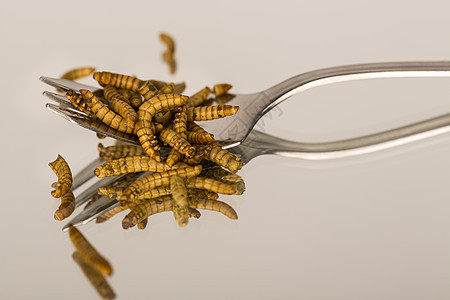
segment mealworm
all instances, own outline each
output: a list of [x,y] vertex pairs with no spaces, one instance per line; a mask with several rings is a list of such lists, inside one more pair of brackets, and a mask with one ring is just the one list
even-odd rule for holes
[[106,137],[106,136],[97,132],[96,135],[98,139],[105,139]]
[[55,211],[54,216],[55,219],[61,221],[68,217],[72,214],[75,209],[75,198],[73,193],[70,189],[68,192],[61,197],[61,203],[57,210]]
[[102,274],[98,270],[93,267],[81,256],[79,252],[75,251],[72,256],[74,261],[75,261],[92,285],[103,299],[114,299],[116,296],[114,292]]
[[104,160],[108,161],[125,157],[132,156],[141,156],[145,155],[145,151],[144,150],[141,146],[128,144],[118,145],[111,146],[105,147],[100,143],[99,143],[97,148],[99,153],[99,157]]
[[172,196],[173,202],[173,214],[176,221],[179,226],[183,227],[187,225],[189,220],[188,201],[188,193],[184,181],[184,179],[178,176],[172,176],[170,179],[170,188]]
[[148,222],[148,218],[144,218],[144,219],[138,222],[137,227],[140,230],[142,230],[146,228]]
[[145,191],[153,189],[158,186],[168,186],[170,182],[170,177],[175,176],[179,176],[183,178],[187,178],[191,177],[196,176],[201,172],[203,166],[199,165],[194,167],[189,167],[176,169],[163,172],[150,174],[140,179],[135,182],[129,187],[125,193],[126,195],[133,194],[137,195],[142,193]]
[[[186,122],[187,117],[186,112],[186,106],[182,106],[181,109],[179,107],[173,122],[173,129],[176,133],[180,134],[181,137],[186,138],[186,134],[187,126]],[[170,167],[171,166],[175,164],[182,159],[183,155],[178,151],[176,149],[172,148],[166,160],[166,165],[167,163]]]
[[172,37],[165,33],[160,33],[160,40],[166,45],[167,49],[170,53],[174,53],[175,51],[175,43]]
[[135,226],[139,221],[144,219],[151,215],[165,211],[172,211],[172,202],[171,197],[169,194],[168,196],[164,196],[146,201],[144,201],[137,205],[131,208],[129,213],[126,215],[122,221],[122,227],[125,229]]
[[158,93],[158,89],[155,86],[151,81],[147,80],[148,81],[144,81],[137,91],[141,94],[143,98],[147,101],[154,97]]
[[169,70],[170,74],[174,74],[176,72],[176,68],[177,64],[175,59],[174,58],[173,54],[167,51],[163,53],[162,56],[163,61],[167,63],[169,67]]
[[131,104],[133,108],[139,108],[142,103],[143,103],[142,96],[137,92],[132,92],[130,99],[130,104]]
[[126,190],[126,187],[114,186],[110,185],[112,186],[106,186],[98,188],[97,193],[99,195],[104,195],[108,197],[109,198],[116,198],[117,200],[121,200],[125,190]]
[[174,87],[174,94],[179,94],[183,93],[186,87],[186,86],[185,82],[179,82],[181,83],[176,83]]
[[191,207],[188,207],[188,212],[190,217],[195,217],[193,218],[199,219],[201,217],[201,213],[196,209]]
[[89,264],[98,270],[101,274],[106,275],[110,275],[114,272],[110,264],[105,258],[101,256],[98,252],[80,232],[75,227],[71,226],[69,228],[69,235],[73,244],[82,258]]
[[136,92],[143,82],[139,79],[135,77],[115,73],[107,72],[94,72],[93,77],[101,86],[111,85],[117,88],[131,90]]
[[147,156],[130,156],[109,161],[100,166],[95,169],[94,174],[99,178],[124,174],[128,173],[143,172],[151,171],[149,172],[159,172],[166,171],[170,169],[170,167],[163,163],[157,161]]
[[214,137],[214,136],[208,133],[193,132],[189,131],[190,132],[187,132],[187,141],[193,144],[205,144],[212,141]]
[[130,90],[124,89],[117,89],[117,92],[121,94],[123,98],[127,101],[128,104],[131,104],[131,101],[130,100],[133,94],[136,94]]
[[217,200],[219,196],[217,193],[201,189],[193,188],[189,188],[188,191],[189,197],[191,197],[193,199],[208,199]]
[[128,203],[133,203],[138,204],[144,200],[147,200],[167,195],[170,195],[171,193],[170,187],[166,186],[161,186],[156,188],[155,188],[144,192],[137,195],[131,194],[129,196],[125,196],[121,197],[123,193],[121,190],[122,194],[118,197],[120,200],[124,200]]
[[161,131],[159,138],[162,141],[166,143],[174,149],[188,157],[192,157],[195,153],[196,151],[196,147],[192,146],[191,145],[187,140],[171,129],[166,128]]
[[233,154],[227,150],[223,149],[219,146],[204,146],[203,149],[205,152],[204,158],[216,163],[221,166],[227,169],[233,173],[235,173],[242,168],[243,164],[243,160]]
[[172,116],[172,114],[170,110],[162,110],[158,112],[157,112],[154,117],[154,120],[159,123],[164,124],[171,120]]
[[187,107],[189,108],[198,106],[204,103],[208,96],[211,92],[211,89],[208,87],[203,88],[203,89],[196,93],[191,96],[190,97],[186,104]]
[[95,96],[89,90],[80,89],[80,93],[82,94],[83,98],[92,111],[102,122],[111,127],[120,131],[127,133],[134,133],[134,128],[127,121],[127,120],[123,118],[119,115],[115,113],[111,110],[105,105]]
[[67,193],[70,189],[72,185],[72,174],[70,168],[67,163],[62,156],[58,155],[57,159],[53,162],[49,163],[50,168],[54,171],[58,178],[58,180],[55,186],[55,190],[51,192],[51,195],[56,198],[59,198]]
[[216,106],[210,106],[192,107],[187,110],[187,121],[201,121],[212,120],[236,114],[240,106],[221,105]]
[[223,84],[215,84],[213,87],[213,92],[216,96],[220,96],[224,94],[233,87],[232,86],[232,85],[225,83],[221,83]]
[[158,95],[165,94],[174,94],[174,90],[175,84],[172,82],[170,82],[158,89]]
[[229,205],[221,201],[209,199],[198,199],[198,202],[196,203],[195,208],[202,209],[210,210],[220,212],[231,219],[238,219],[238,217],[236,211]]
[[230,101],[234,98],[235,98],[235,95],[233,94],[225,93],[225,94],[218,96],[216,96],[215,101],[220,105],[224,105]]
[[97,217],[96,222],[97,223],[102,223],[108,220],[115,215],[129,208],[126,206],[117,206],[112,209],[108,211]]
[[134,124],[137,120],[137,114],[135,110],[130,106],[125,98],[118,92],[116,88],[108,85],[104,89],[104,93],[105,97],[108,101],[110,108],[124,118],[128,120],[130,126],[134,127]]
[[213,178],[213,179],[224,182],[233,186],[236,190],[236,194],[239,195],[244,193],[245,189],[245,184],[241,176],[232,173],[226,170],[219,166],[215,166],[215,167],[208,168],[203,169],[202,173],[199,175],[201,176]]
[[96,117],[91,110],[84,99],[83,99],[82,95],[78,94],[73,90],[68,90],[65,95],[66,97],[71,103],[74,106],[80,111],[92,117],[96,118]]
[[236,193],[236,191],[234,187],[223,182],[218,181],[211,178],[201,177],[193,177],[186,180],[186,187],[189,188],[194,188],[203,189],[217,193],[231,195]]

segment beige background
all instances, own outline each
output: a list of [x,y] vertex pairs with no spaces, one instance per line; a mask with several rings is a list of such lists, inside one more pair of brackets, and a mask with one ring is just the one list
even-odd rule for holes
[[[245,93],[261,90],[299,73],[324,67],[355,63],[406,60],[450,60],[448,1],[276,1],[269,5],[258,1],[156,1],[127,1],[120,3],[77,1],[44,1],[8,2],[0,16],[2,116],[0,120],[2,131],[0,226],[0,299],[97,299],[96,295],[71,258],[73,247],[53,215],[59,201],[50,198],[50,183],[56,178],[47,165],[60,153],[69,161],[75,173],[96,155],[96,136],[45,110],[46,99],[40,94],[48,87],[38,81],[39,75],[58,76],[72,67],[92,65],[100,69],[176,81],[187,80],[187,94],[217,82],[231,82],[235,92]],[[216,213],[206,212],[186,228],[178,228],[169,213],[151,217],[146,231],[122,230],[119,216],[102,225],[89,224],[81,228],[90,240],[113,264],[115,273],[110,282],[121,299],[450,299],[450,192],[449,188],[450,138],[449,134],[429,140],[379,153],[328,162],[309,162],[266,155],[254,159],[240,173],[248,186],[243,197],[222,197],[238,211],[239,221],[232,221]],[[287,138],[304,141],[325,141],[364,134],[449,112],[450,79],[395,79],[343,83],[311,90],[289,100],[258,124],[259,129]],[[176,38],[179,70],[172,78],[159,58],[164,48],[158,39],[160,30],[171,34]]]

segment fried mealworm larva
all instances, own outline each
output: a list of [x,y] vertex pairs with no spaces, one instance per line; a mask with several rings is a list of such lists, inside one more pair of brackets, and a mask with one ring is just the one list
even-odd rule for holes
[[238,219],[238,217],[236,211],[229,205],[221,201],[209,199],[198,199],[198,201],[195,206],[196,208],[201,209],[211,210],[220,212],[231,219]]
[[201,177],[193,177],[186,180],[186,187],[189,188],[194,188],[203,189],[217,193],[231,195],[236,193],[236,191],[234,187],[230,185],[223,182],[218,181],[211,178]]
[[186,104],[187,107],[195,107],[200,105],[203,104],[211,92],[211,89],[208,87],[203,88],[203,89],[191,96],[190,97]]
[[216,106],[210,106],[192,107],[187,110],[187,121],[201,121],[212,120],[236,114],[240,106],[221,105]]
[[217,200],[219,196],[217,193],[206,190],[193,188],[189,188],[188,191],[189,197],[193,199],[208,199]]
[[133,108],[139,108],[139,107],[142,103],[143,102],[142,97],[138,92],[132,92],[130,99],[130,104],[131,104]]
[[62,75],[61,78],[63,79],[74,80],[88,76],[94,72],[96,68],[92,67],[79,67],[81,68],[77,68],[70,70]]
[[[75,209],[75,198],[73,193],[70,189],[68,192],[61,197],[61,203],[57,210],[55,211],[54,216],[55,220],[57,220],[61,221],[68,217],[72,214]],[[56,186],[56,182],[54,185]]]
[[128,173],[143,172],[151,171],[149,172],[161,172],[166,171],[170,169],[170,167],[163,163],[155,160],[147,156],[130,156],[109,161],[100,166],[95,169],[94,174],[99,178],[124,174]]
[[191,207],[188,207],[188,212],[190,217],[195,217],[193,218],[199,219],[201,217],[201,213],[196,209]]
[[[187,126],[187,122],[186,107],[185,105],[180,108],[177,108],[177,112],[174,119],[173,124],[173,129],[176,133],[180,134],[181,137],[186,139],[187,138],[186,134]],[[183,155],[178,150],[174,148],[172,148],[166,160],[166,163],[170,166],[174,165],[175,164],[182,159]]]
[[100,139],[105,139],[106,137],[106,136],[99,133],[96,133],[97,138]]
[[88,263],[83,258],[76,250],[72,256],[74,261],[76,262],[92,285],[97,291],[100,296],[104,299],[114,299],[116,296],[114,292],[102,274]]
[[171,53],[167,51],[163,53],[162,56],[163,61],[167,63],[169,67],[169,70],[170,74],[174,74],[176,72],[176,68],[177,64],[175,59],[174,58],[173,54],[171,54]]
[[137,114],[135,110],[130,106],[125,98],[118,92],[116,88],[109,86],[105,86],[104,91],[105,98],[108,100],[109,106],[111,109],[120,115],[127,120],[133,128],[135,122],[137,121]]
[[157,112],[154,117],[154,120],[159,123],[164,124],[170,121],[172,117],[172,114],[170,110],[162,110],[158,112]]
[[222,95],[216,97],[215,100],[219,105],[224,105],[230,101],[234,98],[235,98],[235,95],[233,94],[226,93]]
[[72,174],[70,168],[67,163],[62,156],[58,155],[57,159],[53,162],[49,163],[50,168],[54,171],[58,178],[58,180],[55,186],[55,190],[51,192],[51,195],[56,198],[59,198],[67,193],[70,189],[72,185]]
[[212,141],[214,137],[213,135],[208,133],[192,132],[187,132],[187,141],[193,144],[205,144]]
[[203,167],[200,165],[193,167],[189,167],[176,169],[163,172],[150,174],[140,179],[135,182],[129,187],[125,193],[125,195],[135,194],[136,195],[140,194],[148,190],[154,189],[155,187],[162,186],[168,186],[170,183],[170,177],[175,176],[179,176],[183,178],[188,178],[199,175]]
[[65,95],[66,97],[72,104],[74,106],[79,110],[89,116],[96,118],[95,114],[92,113],[92,112],[81,95],[76,93],[74,90],[68,90]]
[[186,87],[186,86],[185,82],[179,82],[181,83],[176,83],[174,87],[174,94],[179,94],[183,93]]
[[245,184],[241,176],[232,173],[219,166],[215,166],[210,168],[204,169],[200,175],[201,176],[212,178],[216,180],[221,181],[233,186],[236,190],[236,194],[239,195],[244,193],[246,188],[245,189]]
[[141,146],[128,144],[121,145],[117,145],[105,147],[100,143],[99,143],[97,148],[99,153],[99,157],[104,160],[108,161],[125,157],[132,156],[141,156],[145,155],[145,151],[144,150]]
[[172,197],[169,195],[164,196],[146,201],[144,201],[137,205],[131,208],[130,212],[126,215],[122,221],[122,227],[125,229],[135,226],[138,222],[154,214],[159,213],[164,211],[168,211],[172,210]]
[[227,150],[223,149],[219,146],[204,146],[203,148],[205,152],[204,158],[216,163],[221,166],[227,169],[233,173],[235,173],[242,168],[243,164],[244,163],[242,159],[236,156]]
[[232,88],[232,85],[225,83],[221,83],[223,84],[215,84],[213,87],[213,92],[216,96],[220,96],[224,94]]
[[69,235],[73,244],[78,252],[87,263],[91,265],[98,270],[101,274],[106,275],[110,275],[114,272],[109,262],[98,253],[98,252],[82,234],[75,227],[71,226],[69,228]]
[[136,92],[142,84],[142,80],[135,77],[115,73],[107,72],[95,72],[92,77],[102,86],[110,85],[117,88],[131,90]]
[[130,90],[124,89],[117,89],[117,90],[127,102],[129,104],[131,104],[131,101],[130,100],[133,94],[135,93]]
[[159,95],[164,94],[174,94],[174,90],[175,84],[172,82],[170,82],[163,86],[158,90],[158,93]]
[[183,227],[187,225],[189,220],[188,201],[188,193],[184,181],[184,179],[178,176],[172,176],[170,179],[170,186],[173,202],[173,214],[176,221],[179,226]]
[[97,217],[96,222],[97,223],[101,223],[105,222],[115,215],[129,208],[126,206],[117,206],[112,209]]
[[[122,193],[118,198],[120,200],[125,200],[126,204],[133,203],[138,204],[143,201],[152,199],[164,196],[169,195],[171,194],[171,190],[170,187],[166,186],[161,186],[156,188],[155,188],[144,192],[137,195],[131,194],[128,196],[123,196],[122,198],[123,191],[118,191]],[[113,191],[111,190],[111,192],[115,192]]]
[[98,187],[97,194],[100,195],[104,195],[110,198],[116,198],[117,200],[121,200],[125,190],[126,190],[126,187],[114,186],[104,186],[99,188]]
[[144,81],[137,91],[141,94],[146,101],[147,101],[154,97],[158,93],[158,89],[155,86],[150,80],[146,80],[148,81]]
[[166,128],[161,131],[159,138],[162,141],[166,143],[173,148],[182,154],[186,155],[187,157],[191,157],[195,154],[196,150],[196,147],[191,145],[188,141],[179,134],[172,130],[168,128]]
[[160,33],[160,40],[166,45],[167,49],[170,53],[174,53],[175,51],[175,43],[172,37],[169,35],[165,33]]
[[139,107],[138,116],[138,122],[136,123],[135,130],[136,135],[137,135],[142,146],[150,157],[159,158],[159,154],[154,147],[157,142],[155,139],[154,133],[152,125],[152,119],[158,110],[159,111],[165,109],[170,109],[175,107],[184,105],[189,98],[186,96],[171,94],[166,95],[161,95],[157,96],[153,99],[144,103]]
[[127,133],[134,133],[134,127],[130,126],[126,119],[123,118],[119,115],[115,113],[106,106],[95,96],[89,90],[80,89],[80,92],[93,113],[104,123],[109,126],[120,131]]

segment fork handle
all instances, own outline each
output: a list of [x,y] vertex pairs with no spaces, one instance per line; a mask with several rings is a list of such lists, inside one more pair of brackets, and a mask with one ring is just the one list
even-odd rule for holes
[[305,90],[315,87],[333,83],[355,80],[376,78],[413,77],[450,77],[450,61],[430,61],[426,62],[397,62],[373,63],[349,65],[320,69],[300,74],[284,81],[262,92],[266,97],[267,102],[263,104],[264,109],[260,115],[261,116],[283,101],[292,96]]

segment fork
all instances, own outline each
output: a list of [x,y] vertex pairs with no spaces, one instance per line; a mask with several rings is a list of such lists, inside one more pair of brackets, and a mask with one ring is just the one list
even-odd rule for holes
[[[241,110],[235,115],[222,119],[198,123],[208,131],[214,134],[216,140],[220,142],[228,150],[241,156],[246,164],[255,157],[262,154],[275,154],[283,156],[314,160],[330,159],[357,155],[385,149],[430,137],[450,131],[450,113],[420,122],[398,128],[369,135],[344,140],[321,143],[303,143],[284,140],[253,129],[258,120],[277,105],[291,96],[311,88],[332,83],[364,79],[404,77],[450,77],[450,61],[431,61],[429,62],[397,62],[348,65],[315,70],[297,75],[261,92],[247,95],[237,95],[227,104],[239,106]],[[95,121],[73,107],[63,95],[45,91],[44,95],[61,105],[46,104],[47,108],[72,122],[83,127],[114,138],[131,143],[140,144],[135,136],[124,134]],[[68,80],[51,78],[42,76],[40,80],[52,86],[66,91],[70,89],[77,90],[83,88],[93,91],[100,89]],[[80,172],[74,179],[75,188],[79,186],[93,176],[93,166],[99,162],[95,161]]]

